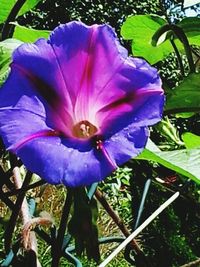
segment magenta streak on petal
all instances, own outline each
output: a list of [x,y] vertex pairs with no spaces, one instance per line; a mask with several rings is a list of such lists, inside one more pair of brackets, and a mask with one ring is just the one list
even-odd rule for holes
[[16,69],[23,75],[28,78],[29,81],[34,85],[34,89],[45,99],[50,106],[54,107],[60,100],[58,95],[52,87],[40,78],[36,76],[28,70],[19,65],[15,63],[12,63],[11,66]]
[[156,96],[159,93],[163,94],[163,92],[159,89],[149,89],[151,90],[145,89],[141,89],[130,93],[128,93],[123,97],[117,100],[110,103],[99,110],[98,112],[102,112],[111,111],[111,110],[117,108],[121,108],[119,107],[125,104],[131,104],[136,101],[138,100],[136,99],[145,96],[150,96],[155,94]]
[[42,137],[50,137],[61,136],[61,133],[57,131],[51,130],[42,130],[44,131],[37,132],[30,135],[24,138],[17,143],[8,147],[8,150],[13,152],[14,153],[15,153],[23,146],[28,142],[33,140],[34,139]]
[[[92,69],[93,61],[91,57],[93,57],[94,49],[94,40],[95,32],[92,28],[88,42],[88,46],[87,50],[88,56],[87,56],[85,64],[84,69],[80,82],[80,88],[85,85],[84,84],[85,82],[86,86],[90,84],[92,73]],[[87,89],[89,89],[88,86]]]
[[102,140],[98,139],[100,140],[96,140],[96,147],[97,151],[101,152],[106,159],[110,165],[112,169],[112,171],[116,170],[116,169],[118,166],[113,161],[110,157],[106,149],[103,144]]
[[66,106],[64,105],[63,100],[56,92],[56,91],[52,86],[48,84],[43,80],[40,77],[36,76],[28,70],[17,64],[13,63],[12,62],[12,67],[16,69],[23,75],[33,84],[34,88],[47,102],[51,108],[51,111],[52,119],[55,125],[55,128],[60,131],[66,136],[70,136],[71,135],[70,130],[72,127],[72,120],[71,116],[68,111]]
[[83,65],[84,70],[81,77],[80,81],[79,90],[76,101],[74,109],[75,119],[76,117],[76,122],[78,122],[82,120],[88,120],[89,118],[89,109],[88,111],[89,105],[89,97],[91,93],[90,88],[91,90],[91,84],[93,68],[94,61],[95,57],[94,52],[95,54],[95,45],[96,31],[96,27],[92,27],[94,28],[91,28],[91,32],[88,39],[87,54],[87,55],[84,66]]

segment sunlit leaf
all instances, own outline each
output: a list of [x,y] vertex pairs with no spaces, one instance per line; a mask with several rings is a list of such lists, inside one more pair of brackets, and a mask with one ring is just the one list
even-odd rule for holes
[[[3,23],[7,18],[10,12],[17,1],[18,0],[1,0],[0,3],[0,23]],[[22,6],[21,10],[20,10],[18,15],[21,15],[27,12],[37,5],[41,0],[26,0],[25,4]]]
[[184,112],[182,113],[178,113],[174,116],[177,118],[181,118],[185,119],[190,118],[196,114],[195,112]]
[[8,50],[10,50],[11,53],[14,49],[15,49],[22,44],[23,44],[23,42],[19,40],[12,38],[7,39],[5,40],[0,42],[0,47],[2,47]]
[[170,151],[160,151],[156,145],[150,140],[149,140],[145,149],[137,158],[138,159],[146,160],[156,162],[168,168],[189,178],[193,180],[197,183],[200,184],[200,174],[199,170],[200,162],[200,148],[192,149],[185,149]]
[[189,75],[184,79],[182,83],[173,90],[172,90],[170,95],[168,95],[165,109],[167,114],[177,113],[186,112],[199,112],[200,110],[200,73],[194,73]]
[[174,50],[169,40],[156,47],[151,44],[153,34],[163,25],[167,23],[164,19],[158,16],[154,15],[137,15],[133,16],[127,18],[127,19],[122,26],[121,31],[122,37],[126,40],[132,40],[132,49],[133,55],[143,57],[147,60],[152,64],[156,63],[164,58]]
[[182,135],[183,142],[184,140],[185,146],[189,149],[200,148],[200,136],[194,134],[189,132],[187,132]]
[[30,28],[24,27],[25,26],[16,25],[14,32],[13,37],[24,42],[35,42],[37,39],[42,38],[48,38],[50,31],[42,30],[38,30]]
[[196,45],[200,45],[200,18],[196,17],[187,17],[189,18],[185,18],[177,24],[177,25],[183,29],[188,39],[190,44]]
[[6,79],[9,73],[9,66],[11,62],[11,57],[13,50],[17,48],[18,46],[22,44],[22,42],[18,40],[12,39],[7,39],[7,40],[0,42],[0,87]]
[[[196,45],[200,45],[200,18],[196,17],[187,17],[189,18],[185,18],[176,25],[181,28],[183,28],[182,29],[186,35],[190,44]],[[177,37],[170,28],[173,26],[167,25],[166,24],[161,26],[155,31],[155,32],[152,37],[152,45],[154,46],[158,46],[168,41],[173,37],[174,40],[177,40]],[[179,43],[176,44],[180,50],[183,50],[183,45],[182,45]]]
[[9,52],[10,51],[8,51],[2,47],[0,47],[0,86],[4,83],[8,75],[9,71],[9,66],[11,62],[11,56]]

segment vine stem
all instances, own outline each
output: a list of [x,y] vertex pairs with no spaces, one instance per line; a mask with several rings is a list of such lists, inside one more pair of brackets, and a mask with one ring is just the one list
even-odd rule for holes
[[177,58],[178,63],[180,68],[181,74],[184,78],[185,74],[183,63],[181,57],[181,56],[177,47],[172,37],[170,40],[171,43]]
[[179,197],[180,193],[178,192],[177,192],[174,194],[165,202],[156,210],[143,222],[140,226],[123,241],[108,257],[98,266],[101,267],[105,267],[115,256],[131,242],[137,235],[153,221],[161,212],[165,209],[174,201]]
[[[109,204],[106,199],[103,195],[99,189],[97,189],[95,193],[95,196],[97,199],[101,204],[106,211],[116,224],[124,235],[126,237],[128,237],[130,234],[129,230],[127,228],[124,224],[123,222],[118,216]],[[130,244],[132,248],[133,249],[139,254],[141,254],[142,251],[136,241],[137,240],[133,240],[135,239],[131,240],[131,244]]]
[[11,21],[12,23],[15,19],[19,11],[26,1],[27,0],[18,0],[15,4],[10,12],[10,14],[9,14],[5,23],[2,30],[2,35],[1,39],[4,40],[10,37],[12,37],[11,34],[11,30],[13,26],[13,25],[10,24]]
[[63,209],[62,215],[58,232],[57,236],[52,245],[52,267],[58,267],[60,259],[63,253],[62,248],[63,250],[63,242],[66,229],[71,206],[72,205],[72,201],[73,193],[72,189],[68,188],[67,196],[65,202]]

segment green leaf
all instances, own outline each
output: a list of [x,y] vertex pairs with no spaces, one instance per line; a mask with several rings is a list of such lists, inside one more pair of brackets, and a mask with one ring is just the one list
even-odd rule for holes
[[9,66],[11,62],[11,56],[9,52],[5,49],[2,47],[0,47],[0,87],[3,84],[8,76],[9,72]]
[[196,114],[195,112],[184,112],[182,113],[177,113],[175,117],[177,118],[181,118],[185,119],[190,118]]
[[153,35],[159,28],[167,23],[164,19],[156,15],[137,15],[133,16],[127,18],[127,19],[122,26],[121,33],[122,37],[126,40],[132,40],[132,51],[134,56],[139,56],[143,57],[147,60],[152,64],[154,64],[159,61],[166,57],[166,56],[174,50],[169,40],[156,47],[151,44]]
[[[17,1],[18,0],[1,0],[0,5],[0,23],[3,23],[7,18],[13,7]],[[30,10],[38,4],[41,0],[27,0],[23,6],[22,7],[18,15],[22,15]]]
[[38,30],[30,28],[24,27],[25,26],[16,25],[14,32],[13,37],[24,42],[35,42],[37,39],[42,38],[48,38],[50,31],[42,30]]
[[[200,45],[200,18],[196,17],[189,17],[184,19],[176,25],[181,28],[183,28],[182,29],[186,35],[190,44],[196,45]],[[170,40],[172,36],[172,34],[174,39],[177,43],[177,37],[175,33],[174,35],[173,32],[170,28],[174,26],[173,25],[169,25],[165,24],[166,25],[163,25],[156,30],[152,37],[152,45],[155,46],[162,44],[165,42]],[[181,50],[183,49],[183,45],[182,45],[178,42],[177,44],[176,42],[177,47]]]
[[182,83],[173,90],[171,92],[167,97],[166,107],[165,108],[166,114],[170,114],[186,112],[199,112],[200,110],[200,92],[199,88],[200,82],[200,73],[194,73],[189,75],[184,79]]
[[185,132],[187,133],[182,134],[182,138],[185,144],[186,148],[191,149],[200,148],[200,136],[194,134],[189,132]]
[[197,183],[200,184],[200,174],[199,170],[200,162],[200,148],[196,149],[185,149],[170,151],[160,151],[156,145],[150,140],[149,140],[145,149],[136,159],[138,159],[152,161],[156,162],[172,170],[193,180]]
[[13,50],[17,48],[17,47],[23,43],[18,40],[12,39],[7,39],[7,40],[0,42],[0,86],[3,84],[8,76],[10,68],[9,67],[10,64],[12,60],[11,58]]
[[190,44],[197,45],[199,46],[200,44],[200,18],[196,17],[187,17],[189,18],[185,18],[176,25],[180,27],[184,30],[184,31],[186,35],[188,38]]
[[11,52],[13,52],[16,48],[22,44],[23,44],[23,42],[19,40],[12,38],[8,38],[10,39],[7,39],[3,41],[0,42],[0,48],[2,47],[10,51]]

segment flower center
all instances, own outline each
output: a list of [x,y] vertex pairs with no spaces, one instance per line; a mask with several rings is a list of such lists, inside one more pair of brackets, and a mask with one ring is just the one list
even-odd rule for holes
[[76,137],[85,139],[90,137],[94,135],[97,131],[98,130],[96,126],[93,125],[93,124],[86,120],[82,120],[84,121],[80,121],[79,123],[75,124],[72,131],[74,136]]

